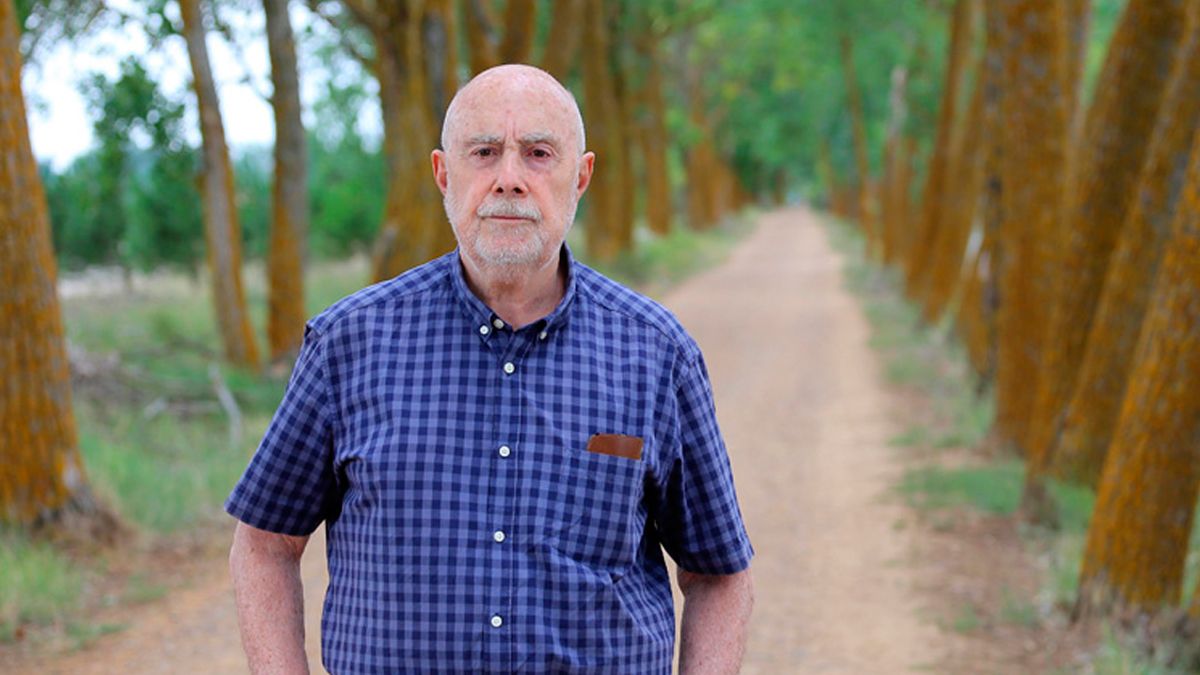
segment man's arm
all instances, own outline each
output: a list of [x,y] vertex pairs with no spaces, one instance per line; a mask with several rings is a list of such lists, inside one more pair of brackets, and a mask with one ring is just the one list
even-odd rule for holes
[[678,569],[678,584],[684,596],[684,601],[681,631],[680,670],[681,675],[701,675],[737,673],[741,665],[747,634],[747,626],[753,604],[753,583],[749,570],[727,575],[710,575],[693,573]]
[[304,621],[302,584],[300,576],[300,559],[308,540],[307,536],[292,536],[268,532],[238,521],[230,553],[230,565],[242,642],[251,673],[309,673],[304,644]]

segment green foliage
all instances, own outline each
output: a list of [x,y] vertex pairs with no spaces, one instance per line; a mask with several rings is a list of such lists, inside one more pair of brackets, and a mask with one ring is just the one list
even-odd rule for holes
[[316,122],[309,139],[310,162],[311,246],[317,254],[339,257],[354,251],[365,250],[373,240],[382,217],[386,190],[386,166],[378,148],[371,148],[359,129],[358,118],[368,96],[362,80],[351,79],[348,83],[327,81],[323,97],[314,106]]
[[182,130],[183,106],[167,100],[139,61],[129,58],[122,63],[116,79],[93,74],[82,86],[90,107],[97,117],[93,127],[100,146],[79,158],[59,176],[43,170],[56,248],[61,262],[69,268],[97,263],[118,264],[146,269],[162,264],[192,268],[200,256],[202,231],[199,198],[194,186],[195,152],[184,142]]

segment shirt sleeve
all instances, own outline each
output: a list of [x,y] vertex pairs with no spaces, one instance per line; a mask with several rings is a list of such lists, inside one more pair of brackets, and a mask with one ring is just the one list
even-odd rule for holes
[[228,513],[246,524],[268,531],[297,536],[308,535],[328,516],[336,502],[336,490],[332,462],[332,409],[320,335],[307,327],[303,344],[284,396],[255,454],[225,504]]
[[699,574],[731,574],[746,569],[754,554],[740,512],[726,449],[717,424],[711,388],[703,358],[698,356],[693,362],[683,365],[676,381],[676,411],[675,438],[670,448],[670,462],[656,523],[663,546],[682,569]]

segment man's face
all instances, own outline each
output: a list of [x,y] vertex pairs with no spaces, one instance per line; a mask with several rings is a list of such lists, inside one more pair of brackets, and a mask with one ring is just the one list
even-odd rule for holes
[[570,104],[543,82],[500,77],[473,84],[456,107],[455,119],[448,125],[445,151],[435,150],[432,157],[436,180],[443,193],[446,212],[463,253],[476,268],[512,273],[537,270],[553,261],[574,218],[577,202],[590,181],[592,153],[580,154],[576,119]]

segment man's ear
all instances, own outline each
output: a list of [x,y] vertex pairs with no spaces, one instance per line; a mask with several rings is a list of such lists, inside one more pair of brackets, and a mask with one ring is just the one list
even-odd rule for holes
[[436,149],[431,152],[431,161],[436,184],[444,195],[447,189],[448,173],[446,163],[446,157],[444,151]]
[[588,188],[593,173],[595,157],[595,153],[589,151],[582,156],[579,165],[579,172],[577,180],[577,198],[581,197]]

